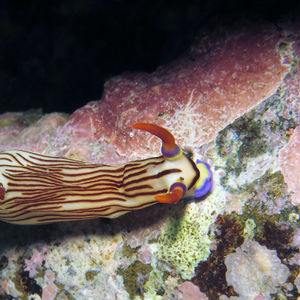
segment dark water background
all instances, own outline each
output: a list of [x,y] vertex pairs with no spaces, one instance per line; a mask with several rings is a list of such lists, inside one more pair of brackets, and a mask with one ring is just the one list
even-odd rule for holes
[[103,84],[110,77],[127,72],[152,72],[160,65],[168,63],[185,51],[194,39],[197,33],[226,21],[227,26],[237,26],[236,20],[240,18],[250,18],[254,24],[258,19],[265,19],[275,23],[284,15],[296,10],[296,5],[291,1],[223,1],[219,0],[165,1],[142,0],[138,1],[112,0],[105,0],[19,1],[0,1],[0,113],[8,111],[21,111],[39,107],[45,112],[60,111],[71,112],[91,100],[100,99],[103,91]]

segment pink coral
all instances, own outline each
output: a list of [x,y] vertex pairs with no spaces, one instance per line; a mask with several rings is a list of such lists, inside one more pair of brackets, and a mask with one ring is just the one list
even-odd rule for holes
[[9,283],[8,280],[4,280],[0,282],[0,291],[3,292],[7,292],[8,291],[8,287]]
[[262,295],[259,295],[255,297],[254,300],[267,300],[270,299]]
[[294,192],[291,196],[292,202],[293,204],[298,205],[300,204],[300,186],[299,182],[300,170],[300,125],[295,130],[288,144],[280,151],[279,156],[279,161],[282,172],[284,174],[285,180],[289,189]]
[[[204,143],[213,139],[222,128],[263,100],[273,94],[281,83],[289,70],[288,59],[282,60],[277,46],[284,39],[284,35],[270,25],[264,24],[255,28],[242,25],[238,32],[226,32],[222,28],[205,36],[204,34],[195,45],[191,47],[187,54],[170,64],[159,68],[151,74],[127,74],[115,77],[106,82],[102,100],[89,103],[72,114],[69,120],[51,134],[33,135],[40,137],[33,142],[22,147],[31,150],[49,154],[64,155],[75,158],[104,163],[116,163],[140,157],[151,155],[159,151],[160,143],[156,138],[150,138],[144,133],[137,132],[131,128],[131,124],[141,121],[154,122],[167,127],[176,135],[178,142],[190,147],[198,147]],[[11,148],[8,142],[4,148]]]
[[288,70],[287,66],[282,65],[279,53],[276,50],[276,45],[282,37],[270,27],[250,32],[245,28],[237,34],[228,34],[226,38],[222,40],[217,34],[208,40],[204,39],[194,46],[186,56],[167,66],[160,68],[152,74],[129,74],[113,78],[106,83],[102,102],[92,102],[75,113],[64,127],[64,132],[72,135],[68,128],[72,128],[74,138],[82,137],[81,131],[85,129],[86,140],[105,138],[115,145],[117,153],[123,156],[139,149],[138,155],[143,155],[159,151],[159,142],[140,133],[136,133],[130,128],[131,124],[140,121],[154,122],[166,126],[176,133],[179,141],[192,146],[198,146],[214,138],[217,132],[233,120],[267,97],[272,95]]
[[48,270],[45,273],[45,280],[47,284],[43,289],[42,294],[42,299],[45,300],[51,300],[55,299],[56,293],[57,295],[58,290],[57,286],[54,283],[55,279],[55,275],[52,271]]
[[206,300],[208,299],[205,294],[200,291],[198,287],[191,282],[187,281],[178,286],[178,290],[182,293],[182,299],[185,300]]
[[139,254],[138,259],[144,264],[150,264],[152,260],[153,255],[151,250],[150,247],[145,247],[147,248],[144,248],[140,250],[139,249]]
[[33,249],[33,254],[31,258],[29,259],[25,259],[25,264],[26,266],[24,270],[27,271],[29,271],[29,276],[31,277],[35,276],[37,272],[36,269],[42,266],[42,265],[44,258],[44,253],[40,252],[36,249]]

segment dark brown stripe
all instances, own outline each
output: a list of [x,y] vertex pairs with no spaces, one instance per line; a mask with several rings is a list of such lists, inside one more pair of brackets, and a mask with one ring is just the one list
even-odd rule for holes
[[127,192],[138,190],[141,189],[152,189],[154,188],[150,185],[139,185],[141,186],[136,186],[129,188],[124,189],[126,193]]
[[189,184],[188,190],[192,188],[196,183],[198,180],[200,176],[200,172],[196,165],[194,161],[188,157],[187,157],[193,168],[196,174],[193,179],[190,185]]
[[[3,160],[7,161],[12,162],[12,160],[10,158],[0,157],[0,161]],[[3,165],[1,164],[0,164],[1,166]],[[1,154],[1,153],[0,152],[0,154]]]
[[175,169],[170,169],[162,171],[157,174],[149,176],[146,176],[135,180],[129,181],[131,182],[125,183],[122,186],[122,187],[129,186],[127,185],[139,183],[147,180],[156,179],[160,178],[166,175],[168,175],[174,173],[178,173],[183,172],[179,169],[177,169],[173,168]]
[[15,160],[19,165],[24,166],[12,153],[7,153],[7,152],[4,154],[8,155],[14,159],[12,160]]

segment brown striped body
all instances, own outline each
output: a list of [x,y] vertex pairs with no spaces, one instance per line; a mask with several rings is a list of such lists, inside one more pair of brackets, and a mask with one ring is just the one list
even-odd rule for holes
[[19,150],[14,151],[0,152],[0,220],[11,223],[20,224],[36,224],[97,218],[101,217],[114,218],[133,210],[137,210],[157,203],[155,196],[167,193],[172,183],[179,181],[184,182],[188,189],[192,188],[199,177],[199,171],[193,162],[184,155],[175,161],[167,160],[162,156],[131,162],[118,166],[112,166],[82,162],[61,157],[47,156]]

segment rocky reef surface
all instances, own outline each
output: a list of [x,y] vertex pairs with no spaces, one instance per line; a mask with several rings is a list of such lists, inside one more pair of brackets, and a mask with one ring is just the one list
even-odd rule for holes
[[[295,299],[300,295],[299,256],[300,237],[299,220],[300,186],[300,126],[299,24],[284,23],[279,26],[260,22],[255,26],[242,23],[238,31],[222,27],[209,32],[203,32],[185,55],[168,65],[159,67],[154,73],[123,74],[107,81],[102,99],[88,103],[70,115],[58,113],[44,115],[39,111],[0,114],[0,150],[23,149],[50,155],[60,155],[85,161],[114,164],[153,156],[159,153],[160,141],[143,133],[134,131],[130,124],[142,121],[156,123],[169,129],[180,144],[211,165],[214,175],[214,191],[202,201],[183,200],[177,205],[158,204],[140,211],[133,212],[116,219],[98,219],[79,222],[58,223],[41,226],[20,226],[0,222],[0,299],[257,299]],[[251,270],[251,277],[246,271]]]

